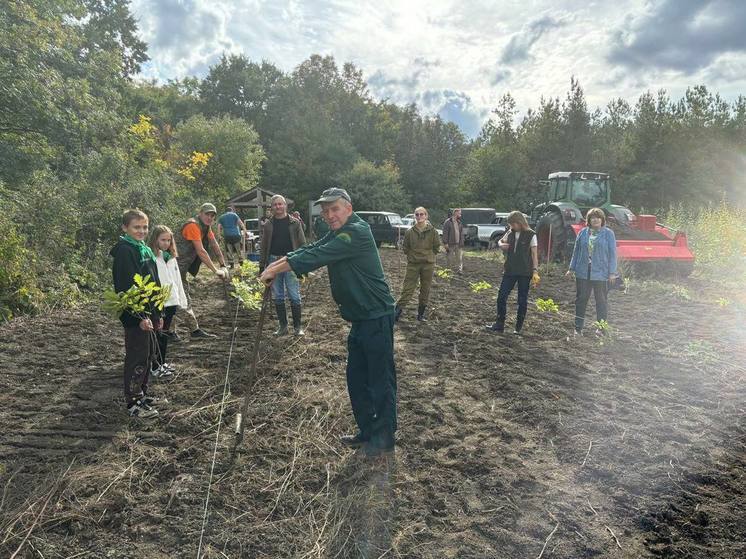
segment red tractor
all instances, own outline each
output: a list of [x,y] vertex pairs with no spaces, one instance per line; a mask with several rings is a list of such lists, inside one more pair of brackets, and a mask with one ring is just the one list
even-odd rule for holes
[[550,174],[547,181],[542,181],[546,188],[546,201],[535,206],[531,213],[531,219],[537,233],[540,258],[544,261],[568,261],[571,257],[576,237],[585,224],[584,217],[587,211],[595,206],[603,209],[607,217],[607,224],[615,233],[617,241],[617,252],[620,263],[624,268],[650,272],[667,271],[686,277],[693,271],[694,257],[687,244],[687,238],[684,232],[674,230],[657,222],[656,215],[636,215],[627,208],[610,203],[611,191],[609,175],[605,173],[591,172],[556,172]]

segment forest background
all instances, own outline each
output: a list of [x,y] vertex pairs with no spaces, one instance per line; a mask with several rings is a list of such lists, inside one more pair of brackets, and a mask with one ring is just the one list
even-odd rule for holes
[[421,114],[417,106],[399,106],[370,96],[362,71],[349,63],[339,64],[330,56],[312,55],[290,72],[283,72],[270,61],[254,61],[242,55],[224,56],[203,78],[189,77],[165,83],[143,82],[136,77],[148,54],[126,0],[7,0],[0,11],[0,314],[6,320],[15,315],[74,303],[108,282],[108,252],[119,233],[118,225],[123,208],[138,207],[150,214],[151,222],[175,226],[185,221],[204,200],[222,206],[230,196],[258,185],[293,198],[300,210],[323,189],[336,184],[349,189],[358,209],[410,212],[416,204],[428,207],[435,222],[441,220],[450,206],[479,206],[527,210],[540,194],[538,181],[557,170],[596,170],[612,174],[614,201],[640,211],[665,213],[671,222],[688,230],[701,264],[722,264],[723,245],[728,245],[727,257],[743,260],[746,250],[746,98],[728,102],[704,85],[692,85],[681,99],[671,99],[665,91],[643,92],[634,104],[614,98],[603,108],[589,108],[580,83],[568,75],[569,89],[562,97],[542,98],[537,107],[519,116],[513,97],[506,91],[477,138],[469,140],[455,124]]

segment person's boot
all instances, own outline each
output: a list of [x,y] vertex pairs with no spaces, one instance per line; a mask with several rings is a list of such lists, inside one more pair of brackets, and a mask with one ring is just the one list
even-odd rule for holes
[[504,321],[505,321],[504,317],[497,317],[496,321],[490,325],[485,325],[485,330],[498,333],[503,333],[504,329]]
[[425,315],[426,305],[419,305],[418,308],[417,320],[420,321],[426,321]]
[[514,332],[515,336],[520,334],[525,320],[525,314],[518,314],[514,330],[513,334]]
[[402,307],[401,307],[398,305],[396,305],[395,310],[395,322],[399,322],[398,321],[400,318],[403,311]]
[[287,334],[288,330],[288,322],[286,308],[284,301],[282,302],[276,302],[275,304],[276,312],[279,324],[278,329],[274,333],[275,336],[282,336]]
[[340,440],[343,445],[349,448],[359,448],[365,445],[369,441],[369,437],[361,432],[356,433],[358,434],[352,435],[344,435],[340,437]]
[[302,310],[301,305],[291,304],[291,310],[293,323],[294,333],[295,336],[303,336],[305,333],[303,329],[301,320],[302,314]]

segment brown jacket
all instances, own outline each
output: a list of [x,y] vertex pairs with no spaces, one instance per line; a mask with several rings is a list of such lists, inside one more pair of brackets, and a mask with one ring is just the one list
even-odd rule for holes
[[[454,220],[452,216],[444,222],[442,235],[443,245],[447,247],[456,245]],[[465,229],[461,220],[457,220],[456,222],[459,229],[459,235],[458,246],[464,247],[464,237]]]
[[[272,239],[273,224],[274,218],[267,219],[262,230],[260,261],[259,266],[262,271],[268,264]],[[289,222],[289,231],[293,248],[294,251],[306,244],[305,236],[301,222],[299,220],[288,214]]]

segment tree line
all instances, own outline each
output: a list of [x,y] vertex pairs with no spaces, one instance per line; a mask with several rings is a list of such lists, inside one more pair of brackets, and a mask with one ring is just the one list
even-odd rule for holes
[[287,73],[268,61],[253,61],[242,55],[224,55],[203,78],[189,77],[162,83],[138,81],[137,75],[148,54],[126,0],[9,0],[0,11],[0,228],[0,314],[7,317],[20,310],[72,301],[104,280],[109,247],[118,234],[117,224],[123,208],[139,206],[156,222],[178,225],[205,199],[220,205],[233,195],[258,185],[294,198],[299,208],[331,184],[348,187],[359,209],[405,211],[422,204],[439,220],[448,207],[470,205],[526,209],[539,195],[538,180],[555,170],[599,170],[613,174],[615,201],[651,211],[682,202],[696,206],[723,199],[736,202],[743,192],[741,152],[746,144],[746,99],[729,103],[703,86],[691,87],[681,100],[672,100],[664,91],[643,93],[634,105],[617,98],[602,109],[589,110],[581,85],[573,78],[565,98],[546,98],[519,119],[514,98],[506,92],[476,139],[469,140],[455,124],[421,113],[416,105],[400,106],[372,97],[361,70],[349,63],[339,65],[332,56],[312,55]]

